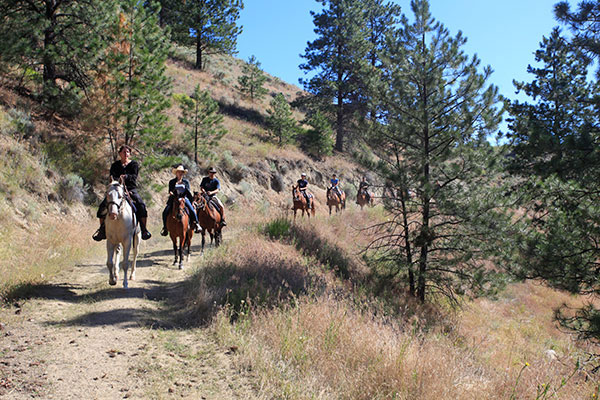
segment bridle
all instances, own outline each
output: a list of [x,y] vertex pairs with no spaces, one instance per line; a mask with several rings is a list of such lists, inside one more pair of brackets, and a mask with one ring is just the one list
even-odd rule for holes
[[207,198],[205,196],[207,195],[204,193],[199,193],[197,197],[197,201],[195,201],[196,204],[199,210],[205,210],[203,209],[207,206],[208,202]]
[[[121,201],[117,203],[116,201],[110,200],[106,204],[108,209],[111,205],[116,205],[118,213],[116,214],[121,214],[124,199],[124,195],[120,194],[123,193],[118,189],[122,189],[121,185],[119,184],[114,184],[116,185],[112,185],[111,189],[115,188],[117,192],[117,198]],[[107,198],[109,193],[112,191],[110,189],[107,193]]]

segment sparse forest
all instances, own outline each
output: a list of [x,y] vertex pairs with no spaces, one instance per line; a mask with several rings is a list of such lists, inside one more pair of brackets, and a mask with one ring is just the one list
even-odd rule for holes
[[[467,36],[447,28],[425,0],[316,0],[310,15],[315,33],[300,56],[301,89],[269,74],[254,55],[246,61],[235,58],[238,37],[244,33],[240,15],[252,3],[239,0],[148,1],[0,0],[0,303],[0,382],[0,397],[19,399],[103,397],[155,398],[424,399],[428,398],[597,399],[600,394],[600,70],[600,1],[558,2],[552,8],[557,26],[544,34],[524,69],[529,79],[512,81],[518,97],[499,92],[491,67],[466,50]],[[96,212],[107,190],[109,167],[125,144],[141,167],[136,183],[149,212],[148,227],[155,234],[140,247],[137,277],[125,288],[107,286],[105,246],[90,239],[97,226]],[[181,271],[170,264],[171,241],[158,235],[173,174],[207,196],[199,184],[214,173],[221,183],[216,197],[225,205],[222,244],[200,256],[197,233],[192,242],[192,256]],[[317,216],[292,221],[293,188],[305,179]],[[329,217],[326,211],[326,194],[336,183],[346,196],[347,208]],[[357,205],[361,188],[374,205]],[[207,199],[202,212],[220,209]]]

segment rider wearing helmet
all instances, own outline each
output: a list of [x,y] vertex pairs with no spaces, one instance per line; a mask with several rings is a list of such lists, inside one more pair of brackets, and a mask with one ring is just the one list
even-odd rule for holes
[[340,200],[342,199],[342,192],[339,186],[339,182],[340,182],[335,173],[333,175],[332,173],[332,178],[330,180],[331,186],[329,189],[337,194]]
[[304,196],[307,202],[307,205],[309,209],[313,208],[314,204],[312,204],[312,197],[313,197],[311,193],[307,192],[308,182],[306,173],[301,173],[301,177],[302,178],[297,181],[297,186],[301,192]]

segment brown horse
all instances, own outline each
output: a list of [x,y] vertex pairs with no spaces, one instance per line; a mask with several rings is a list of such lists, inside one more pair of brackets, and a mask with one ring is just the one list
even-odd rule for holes
[[371,208],[373,205],[373,200],[374,194],[371,192],[367,192],[367,190],[365,189],[360,189],[357,194],[357,198],[356,203],[360,206],[361,210],[362,210],[365,205],[369,205]]
[[[170,214],[167,218],[167,229],[173,243],[174,255],[175,256],[173,264],[177,264],[179,256],[179,269],[183,269],[183,250],[186,245],[187,247],[187,260],[189,263],[191,243],[191,240],[193,236],[193,229],[190,224],[190,216],[188,215],[185,203],[185,198],[179,198],[173,197],[171,210]],[[179,247],[177,244],[177,239],[179,239]]]
[[336,213],[341,210],[345,210],[345,203],[346,197],[344,192],[340,190],[340,195],[329,186],[327,189],[327,204],[329,208],[329,215],[331,215],[332,209],[335,206]]
[[222,233],[221,216],[215,205],[210,202],[207,195],[196,192],[194,194],[194,202],[196,206],[199,223],[202,228],[202,243],[201,252],[203,255],[205,243],[205,235],[207,231],[211,239],[211,245],[214,241],[216,248],[222,243]]
[[295,222],[297,210],[302,210],[302,216],[304,216],[305,211],[309,218],[312,211],[312,216],[315,217],[315,200],[313,196],[312,203],[312,208],[309,208],[307,201],[305,197],[302,193],[298,186],[292,186],[293,205],[294,217]]

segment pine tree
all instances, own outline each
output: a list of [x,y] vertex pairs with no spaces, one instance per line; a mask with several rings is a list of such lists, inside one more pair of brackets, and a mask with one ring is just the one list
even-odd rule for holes
[[362,2],[357,0],[318,0],[324,7],[321,13],[311,12],[315,26],[316,39],[308,44],[303,57],[307,61],[299,67],[306,72],[317,71],[309,81],[301,80],[305,90],[312,94],[312,99],[317,109],[327,116],[331,116],[335,120],[336,138],[335,148],[339,151],[343,151],[352,120],[358,107],[356,99],[360,96],[361,90],[364,86],[364,79],[369,76],[370,69],[367,58],[370,47],[364,27],[365,23]]
[[277,138],[280,145],[290,140],[296,132],[297,128],[297,122],[293,117],[291,108],[289,104],[282,93],[278,93],[270,103],[271,108],[267,111],[268,115],[266,122],[270,132]]
[[158,25],[158,4],[151,3],[144,7],[136,0],[123,0],[121,9],[115,22],[111,39],[113,44],[109,47],[101,71],[97,77],[97,101],[104,107],[100,110],[102,123],[107,131],[115,152],[115,142],[120,141],[147,151],[149,156],[156,154],[157,144],[166,141],[171,134],[164,111],[170,106],[169,97],[171,82],[165,74],[169,42],[165,33]]
[[194,46],[196,50],[196,57],[195,68],[203,70],[205,63],[205,56],[213,54],[234,54],[236,49],[237,37],[242,31],[242,27],[237,25],[240,13],[244,6],[242,0],[190,0],[186,1],[160,0],[165,9],[161,14],[161,20],[172,28],[174,40],[180,44]]
[[535,100],[533,104],[515,101],[511,103],[509,109],[511,116],[508,137],[514,144],[514,161],[511,165],[513,172],[528,175],[532,173],[545,177],[556,174],[565,179],[576,175],[592,161],[593,153],[593,143],[590,130],[597,122],[592,102],[593,84],[587,82],[587,72],[590,60],[561,36],[559,28],[555,28],[548,38],[544,37],[541,43],[541,47],[535,54],[535,62],[543,64],[539,68],[528,66],[528,72],[535,77],[530,83],[514,82],[516,88]]
[[[585,0],[578,3],[578,9],[575,11],[571,11],[568,1],[561,1],[556,4],[554,10],[557,19],[570,27],[574,34],[572,44],[593,58],[598,58],[600,55],[600,1],[596,0]],[[597,76],[600,77],[600,67],[597,71]]]
[[333,135],[333,131],[326,117],[318,111],[308,118],[306,122],[310,127],[306,132],[304,139],[305,147],[308,153],[313,156],[320,159],[327,155],[331,155],[334,146]]
[[242,75],[238,79],[238,88],[241,93],[249,97],[252,101],[263,98],[268,92],[263,86],[267,78],[264,73],[260,68],[260,62],[252,54],[249,58],[247,63],[242,68]]
[[[107,44],[105,40],[108,23],[115,13],[116,0],[99,1],[83,0],[78,1],[34,0],[29,1],[5,0],[0,5],[0,61],[19,66],[24,76],[36,76],[35,71],[41,66],[44,98],[51,102],[67,90],[76,88],[88,91],[92,80],[89,72],[94,70]],[[72,85],[58,84],[59,80]]]
[[182,113],[180,120],[186,127],[185,133],[194,143],[194,162],[198,165],[198,155],[212,159],[212,148],[217,145],[219,140],[227,133],[222,124],[224,118],[219,112],[219,107],[217,102],[213,100],[208,91],[201,91],[197,84],[191,97],[184,94],[175,96],[180,105]]
[[442,295],[452,299],[463,293],[476,294],[494,287],[496,275],[485,267],[485,263],[497,255],[492,239],[505,219],[497,210],[501,200],[499,189],[488,183],[494,173],[493,163],[497,152],[487,143],[486,136],[496,128],[501,118],[497,88],[485,85],[491,71],[489,67],[478,73],[479,61],[476,57],[469,58],[461,49],[466,40],[460,32],[453,38],[444,26],[432,19],[427,0],[411,0],[411,7],[415,16],[413,24],[405,20],[395,40],[389,42],[378,108],[383,112],[380,118],[384,123],[378,126],[370,141],[381,160],[376,170],[385,184],[385,207],[393,216],[379,227],[378,236],[369,247],[383,258],[379,261],[394,265],[394,275],[407,279],[411,293],[423,303],[429,295]]
[[[514,142],[509,171],[519,176],[520,208],[526,210],[524,217],[525,226],[520,231],[521,235],[515,237],[519,258],[514,271],[521,278],[543,279],[554,287],[574,293],[599,295],[598,268],[600,232],[597,228],[600,217],[598,202],[600,171],[600,154],[598,146],[600,120],[597,111],[598,84],[587,82],[590,60],[579,46],[574,46],[561,36],[558,29],[554,29],[549,37],[542,40],[540,49],[536,52],[535,59],[541,66],[537,68],[528,67],[528,72],[533,75],[531,83],[515,82],[515,86],[533,99],[533,103],[510,103],[511,120],[509,137]],[[592,305],[574,310],[563,307],[555,312],[560,323],[579,332],[584,337],[600,340],[600,310]]]

